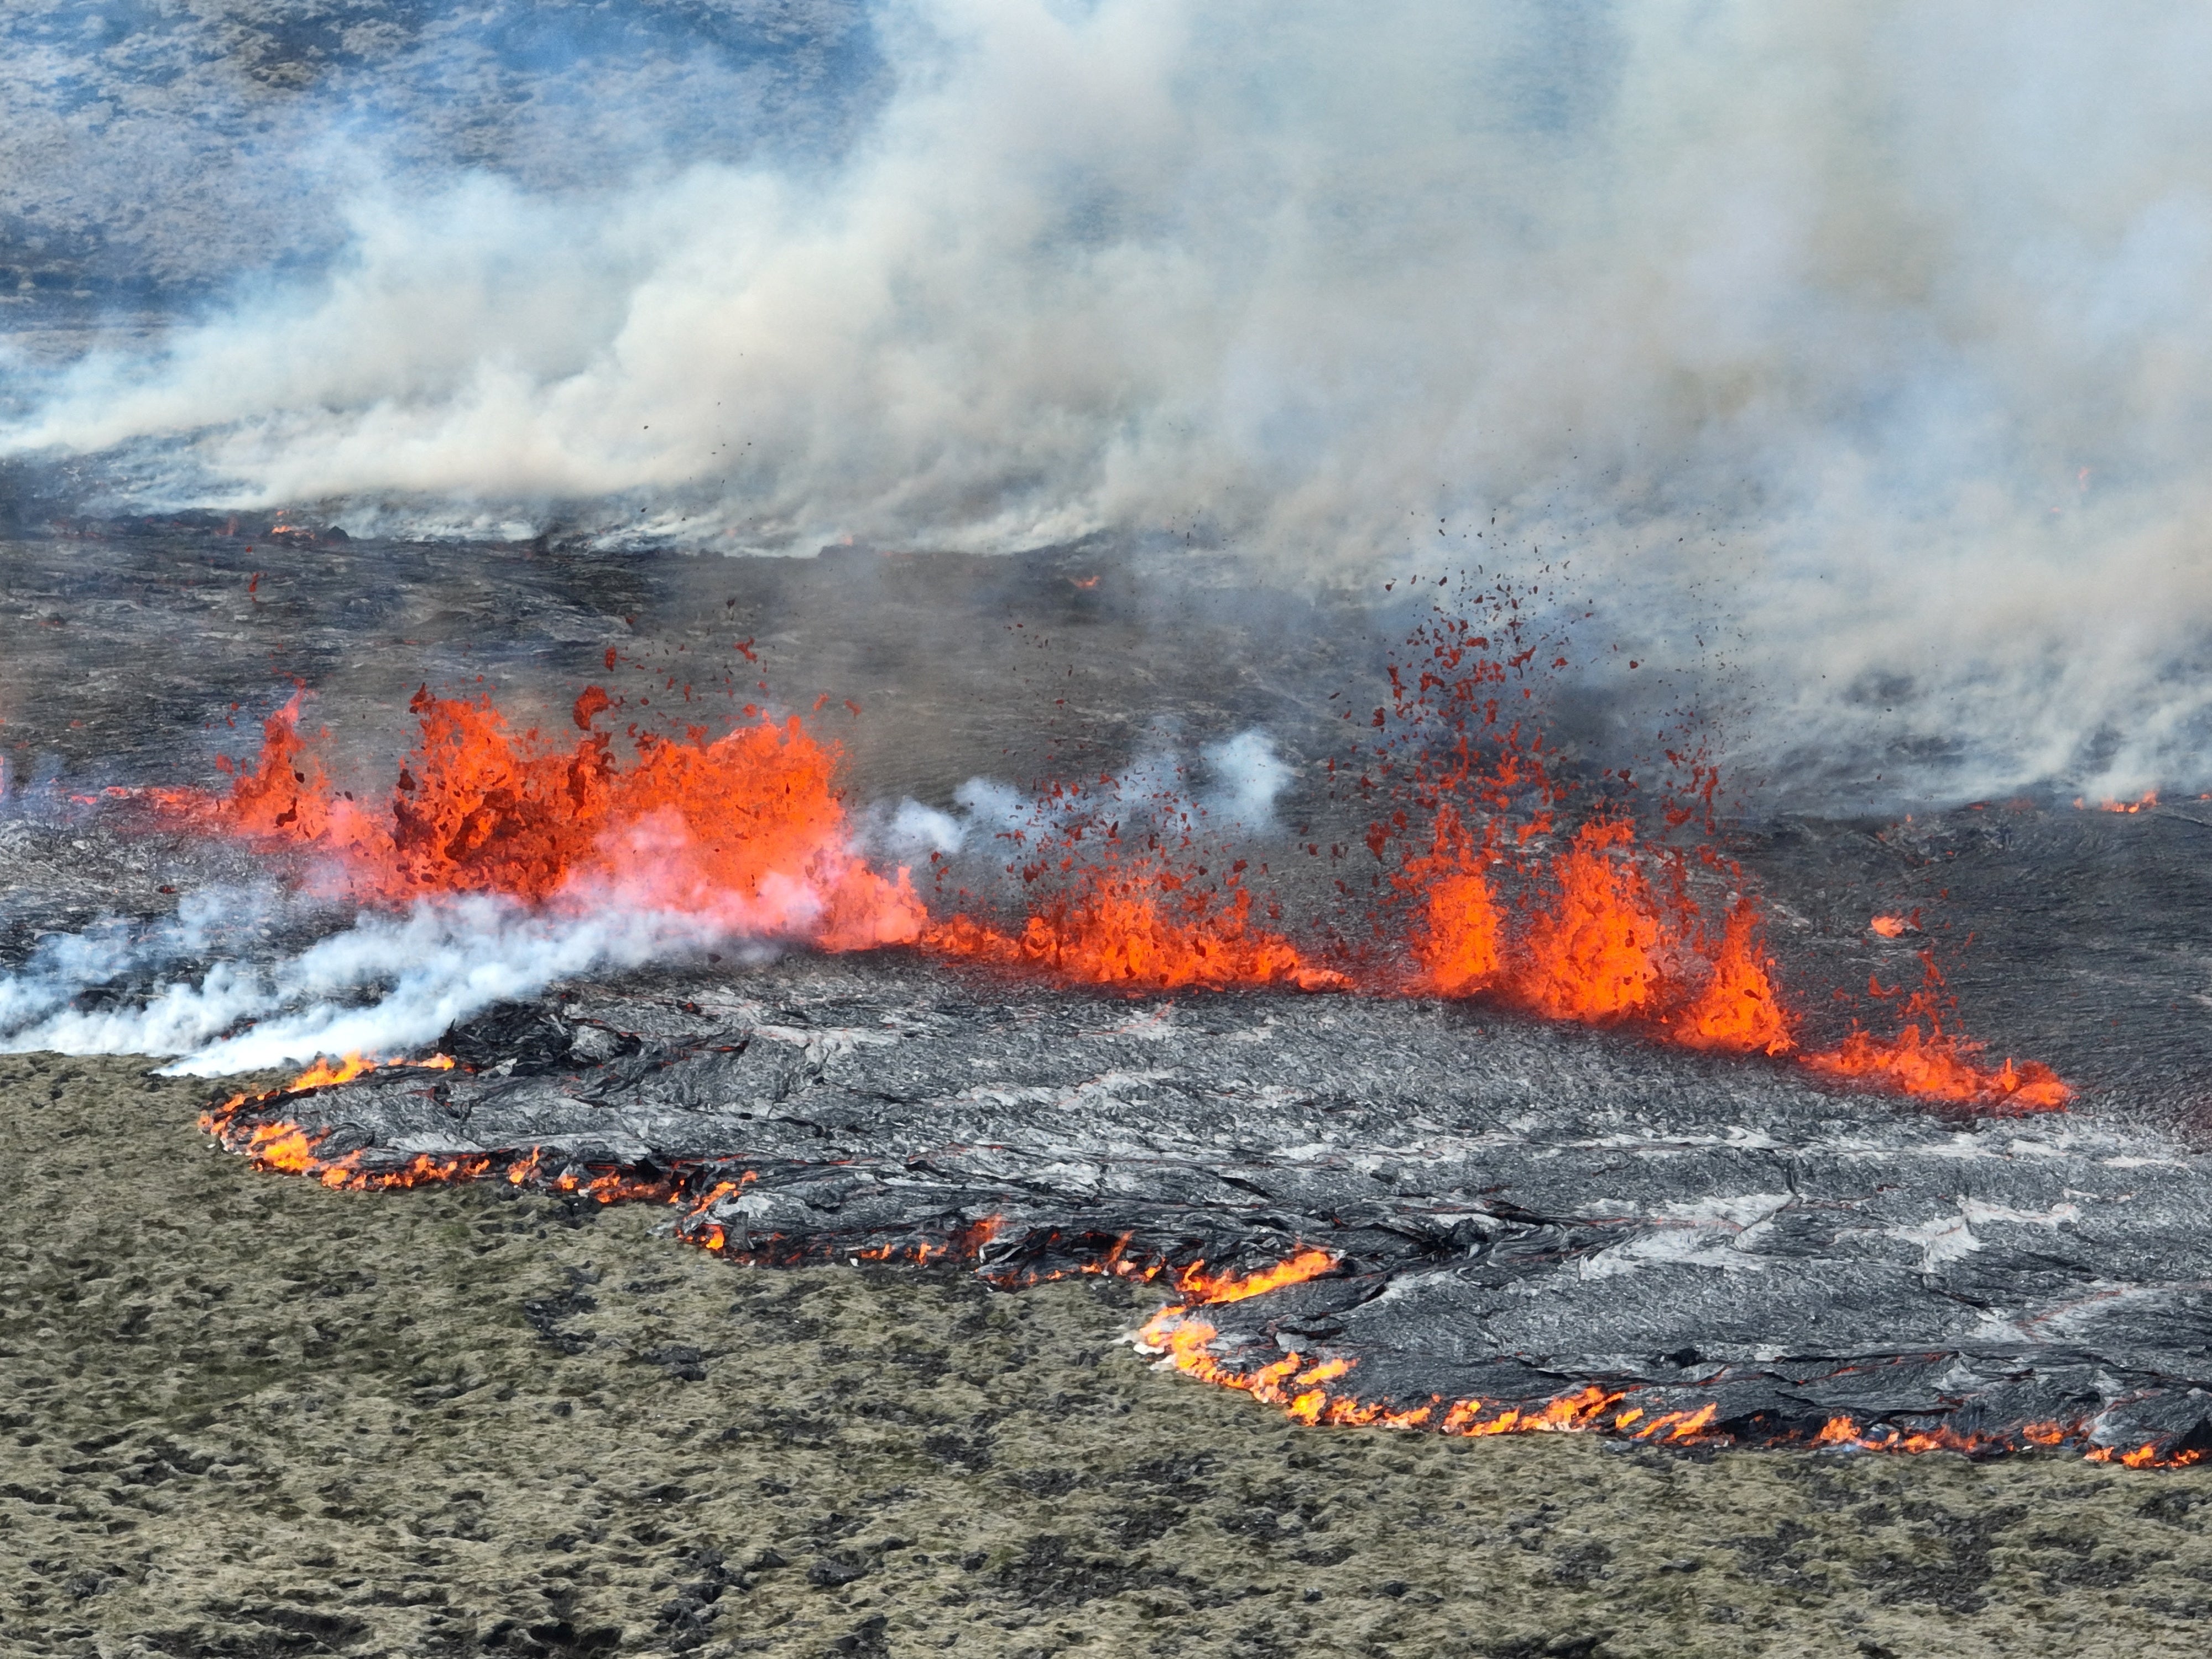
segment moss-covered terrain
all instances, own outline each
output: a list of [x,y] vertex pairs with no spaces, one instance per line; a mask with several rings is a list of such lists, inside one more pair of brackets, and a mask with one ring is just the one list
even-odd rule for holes
[[356,1195],[253,1171],[191,1127],[207,1085],[149,1078],[138,1062],[0,1057],[0,1145],[11,1184],[0,1215],[0,1651],[30,1656],[518,1655],[2197,1655],[2212,1603],[2212,1471],[2132,1473],[2052,1456],[1974,1465],[1957,1458],[1667,1454],[1562,1436],[1471,1441],[1296,1426],[1244,1398],[1151,1370],[1121,1339],[1148,1304],[1126,1286],[1082,1282],[1000,1295],[964,1275],[866,1267],[737,1269],[655,1234],[665,1216],[471,1188]]

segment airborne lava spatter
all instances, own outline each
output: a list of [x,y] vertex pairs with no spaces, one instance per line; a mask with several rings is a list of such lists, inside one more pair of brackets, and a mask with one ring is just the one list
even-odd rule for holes
[[589,686],[576,702],[576,723],[586,734],[568,750],[530,732],[517,736],[490,702],[415,696],[420,733],[381,811],[334,790],[299,732],[299,695],[268,720],[258,765],[238,774],[227,796],[167,789],[153,794],[160,809],[267,844],[301,847],[326,855],[339,884],[356,898],[387,904],[464,893],[495,893],[536,903],[603,901],[701,915],[749,933],[799,938],[831,951],[912,941],[926,916],[903,876],[881,877],[852,851],[844,810],[833,786],[839,756],[793,719],[744,725],[713,742],[696,726],[681,742],[636,730],[635,761],[623,765],[591,721],[610,702]]
[[[1034,887],[1028,916],[1014,928],[963,913],[933,920],[902,870],[886,878],[857,854],[834,780],[839,755],[793,718],[744,724],[716,740],[692,726],[680,742],[632,727],[635,758],[624,764],[594,722],[612,703],[597,686],[576,698],[573,748],[512,731],[490,702],[416,696],[420,735],[381,811],[334,789],[301,733],[298,695],[265,722],[262,755],[221,797],[178,789],[151,793],[159,809],[258,842],[319,851],[347,890],[374,903],[489,891],[539,904],[614,903],[704,916],[736,933],[798,939],[831,951],[908,943],[952,958],[1127,990],[1265,988],[1489,998],[1547,1019],[1631,1025],[1660,1042],[1710,1051],[1783,1056],[1798,1046],[1762,942],[1759,907],[1735,868],[1699,842],[1694,865],[1729,884],[1716,926],[1693,896],[1692,860],[1676,845],[1644,846],[1624,810],[1603,806],[1561,842],[1558,816],[1571,794],[1540,734],[1523,721],[1531,657],[1508,615],[1498,649],[1466,618],[1442,617],[1414,632],[1419,669],[1391,668],[1392,704],[1375,713],[1386,738],[1357,775],[1359,795],[1396,803],[1364,837],[1378,863],[1397,849],[1374,928],[1385,936],[1382,957],[1331,963],[1256,919],[1242,859],[1207,877],[1185,807],[1182,832],[1129,839],[1073,786],[1054,792],[1067,817],[1060,844],[1026,846],[1012,869]],[[1948,1103],[2012,1113],[2060,1108],[2071,1091],[2034,1062],[1983,1066],[1975,1044],[1923,994],[1893,1037],[1855,1030],[1836,1050],[1800,1056],[1815,1072]],[[1687,804],[1665,814],[1670,831],[1712,810],[1714,773],[1692,760]]]

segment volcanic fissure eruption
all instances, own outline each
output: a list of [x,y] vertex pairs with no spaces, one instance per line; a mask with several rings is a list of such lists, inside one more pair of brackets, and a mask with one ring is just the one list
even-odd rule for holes
[[[934,913],[904,867],[884,874],[863,857],[836,786],[839,754],[798,719],[758,716],[718,738],[693,726],[678,740],[631,728],[627,758],[598,724],[613,701],[596,686],[576,697],[572,741],[514,730],[489,700],[416,696],[418,738],[380,808],[333,787],[302,731],[299,696],[268,719],[258,759],[237,769],[228,792],[151,791],[162,818],[312,856],[314,880],[368,906],[398,907],[486,894],[553,911],[628,903],[704,915],[728,935],[789,940],[833,955],[903,945],[925,960],[1086,993],[1292,992],[1415,1007],[1475,1001],[1541,1023],[1619,1027],[1653,1042],[1863,1084],[1978,1115],[2057,1110],[2069,1090],[2034,1061],[1985,1066],[1959,1026],[1932,956],[1893,1035],[1854,1028],[1839,1045],[1805,1051],[1765,948],[1757,896],[1709,840],[1644,842],[1629,804],[1602,799],[1567,826],[1573,793],[1526,720],[1509,722],[1495,690],[1515,670],[1465,629],[1451,631],[1395,714],[1407,729],[1351,762],[1363,795],[1389,803],[1367,839],[1380,871],[1365,940],[1300,943],[1247,882],[1251,865],[1194,836],[1118,817],[1113,780],[1055,788],[1056,810],[1015,848],[1029,914],[1013,923],[956,907]],[[1983,1450],[2078,1440],[2113,1456],[2112,1426],[2092,1411],[1984,1425],[1868,1420],[1820,1406],[1819,1376],[1799,1379],[1814,1405],[1729,1409],[1735,1380],[1595,1382],[1411,1397],[1385,1368],[1363,1394],[1366,1360],[1339,1342],[1291,1340],[1296,1315],[1267,1316],[1266,1337],[1223,1326],[1224,1310],[1322,1293],[1376,1268],[1291,1231],[1269,1261],[1245,1238],[1221,1269],[1202,1239],[1149,1224],[1076,1226],[1025,1213],[1020,1193],[967,1194],[917,1214],[839,1201],[842,1221],[792,1231],[760,1221],[820,1170],[706,1143],[623,1152],[568,1133],[466,1151],[315,1127],[318,1111],[365,1088],[428,1123],[477,1081],[478,1060],[441,1052],[422,1060],[326,1059],[284,1089],[228,1098],[204,1125],[258,1164],[349,1190],[483,1179],[604,1202],[647,1200],[678,1209],[678,1235],[729,1259],[767,1264],[824,1259],[967,1262],[997,1284],[1098,1273],[1170,1286],[1179,1299],[1148,1321],[1136,1340],[1177,1371],[1250,1393],[1306,1423],[1375,1425],[1470,1435],[1588,1430],[1665,1444],[1729,1443]],[[619,1027],[595,1025],[560,1039],[635,1084],[674,1061],[627,1062]],[[726,1072],[795,1034],[758,1024],[730,1041],[695,1041],[682,1052]],[[2135,1461],[2192,1462],[2201,1449],[2168,1437],[2120,1449]],[[1700,813],[1670,805],[1666,830],[1678,832]],[[1710,826],[1711,774],[1695,772]]]
[[[1025,884],[1044,878],[1029,915],[1012,927],[963,913],[931,915],[903,867],[885,876],[856,851],[836,779],[836,747],[793,717],[763,715],[718,738],[690,726],[680,740],[631,725],[634,758],[625,763],[596,723],[614,701],[597,685],[575,698],[570,746],[512,729],[489,699],[436,697],[422,689],[410,704],[420,731],[380,811],[333,787],[301,731],[298,693],[270,717],[258,757],[225,793],[150,791],[162,814],[325,860],[322,879],[371,905],[489,894],[550,908],[627,907],[703,919],[734,935],[789,939],[833,951],[908,944],[954,959],[1128,990],[1272,988],[1452,997],[1483,996],[1548,1020],[1631,1025],[1664,1042],[1724,1053],[1791,1055],[1798,1048],[1762,943],[1756,897],[1705,842],[1648,851],[1619,807],[1600,810],[1561,840],[1556,819],[1571,791],[1556,778],[1540,735],[1506,719],[1499,693],[1534,648],[1493,655],[1487,638],[1456,617],[1417,631],[1417,676],[1392,666],[1395,714],[1406,732],[1379,747],[1370,761],[1389,799],[1401,805],[1370,829],[1371,852],[1409,847],[1391,875],[1395,910],[1377,912],[1387,949],[1336,963],[1256,921],[1245,859],[1211,871],[1188,835],[1126,839],[1101,811],[1061,812],[1058,840],[1023,848]],[[1993,1069],[1947,1014],[1933,956],[1923,952],[1928,980],[1894,1036],[1855,1029],[1839,1047],[1796,1057],[1814,1071],[1936,1101],[1996,1111],[2062,1107],[2070,1093],[2049,1067],[2008,1059]],[[1716,925],[1691,896],[1694,861],[1733,881]],[[1693,768],[1711,825],[1710,769]],[[1692,808],[1669,807],[1669,827],[1680,829]]]
[[417,745],[399,770],[386,811],[375,812],[332,788],[299,730],[301,700],[297,694],[266,721],[258,763],[239,771],[227,795],[164,789],[153,796],[163,811],[262,842],[308,847],[329,860],[329,878],[355,899],[386,905],[482,892],[556,907],[611,903],[701,915],[737,933],[799,939],[830,951],[912,941],[925,917],[902,874],[886,880],[852,853],[833,779],[837,757],[793,719],[744,725],[712,741],[696,726],[679,741],[633,728],[635,761],[625,766],[611,758],[611,738],[592,726],[611,701],[595,685],[577,696],[574,721],[585,733],[571,749],[512,731],[491,702],[434,697],[424,688],[409,705],[421,722]]

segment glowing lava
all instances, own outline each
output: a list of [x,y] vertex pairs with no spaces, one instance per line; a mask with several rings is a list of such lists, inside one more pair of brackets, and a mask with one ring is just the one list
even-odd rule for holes
[[1884,1038],[1855,1029],[1836,1049],[1803,1056],[1803,1064],[1823,1075],[1869,1082],[1915,1097],[2008,1115],[2063,1109],[2074,1091],[2045,1065],[2008,1058],[1995,1070],[1978,1063],[1984,1046],[1953,1028],[1945,1028],[1948,993],[1931,952],[1923,952],[1924,984],[1907,1000],[1905,1023],[1898,1032]]
[[883,878],[850,850],[848,821],[832,784],[839,755],[811,737],[797,719],[745,725],[712,742],[696,726],[679,742],[635,731],[635,759],[623,765],[592,723],[610,701],[593,686],[578,698],[574,716],[584,736],[567,750],[531,732],[515,734],[491,703],[417,695],[410,706],[421,722],[418,739],[380,811],[334,790],[299,733],[298,695],[267,721],[258,765],[237,775],[227,796],[167,789],[153,797],[161,809],[273,846],[298,846],[326,854],[337,882],[358,898],[386,903],[460,893],[498,893],[532,902],[604,903],[696,914],[744,933],[801,937],[824,949],[846,950],[914,940],[927,916],[903,877]]
[[[321,1057],[292,1082],[258,1095],[236,1094],[200,1115],[198,1126],[262,1170],[309,1176],[333,1190],[380,1190],[479,1180],[493,1174],[499,1162],[485,1153],[416,1154],[398,1162],[372,1161],[358,1151],[325,1158],[320,1149],[326,1137],[281,1117],[244,1124],[238,1121],[254,1109],[388,1068],[439,1072],[453,1070],[455,1060],[439,1054],[422,1060],[375,1060],[352,1054],[335,1061]],[[676,1203],[683,1194],[681,1178],[613,1170],[589,1171],[548,1161],[542,1149],[533,1149],[526,1157],[507,1164],[500,1171],[511,1184],[543,1191],[581,1194],[605,1202],[642,1199]]]
[[1206,1305],[1263,1293],[1248,1287],[1273,1278],[1267,1289],[1304,1282],[1335,1265],[1328,1252],[1309,1249],[1259,1273],[1214,1283],[1177,1284],[1191,1301],[1161,1308],[1133,1336],[1136,1347],[1186,1376],[1249,1394],[1303,1424],[1387,1427],[1475,1437],[1528,1433],[1595,1433],[1670,1446],[1803,1445],[1813,1449],[1911,1454],[1943,1450],[1973,1455],[2078,1444],[2087,1462],[2116,1462],[2131,1468],[2185,1467],[2203,1460],[2200,1449],[2148,1443],[2128,1449],[2094,1443],[2095,1422],[2031,1421],[2002,1431],[1964,1433],[1946,1425],[1919,1431],[1834,1415],[1815,1428],[1781,1426],[1745,1439],[1721,1420],[1717,1401],[1675,1404],[1679,1393],[1656,1398],[1629,1386],[1610,1389],[1589,1383],[1534,1407],[1436,1396],[1425,1401],[1368,1401],[1332,1386],[1354,1371],[1358,1361],[1343,1355],[1316,1359],[1295,1350],[1246,1370],[1212,1352],[1221,1333],[1200,1310]]
[[1152,989],[1284,987],[1310,991],[1352,989],[1349,977],[1312,963],[1286,939],[1250,922],[1251,895],[1240,888],[1225,902],[1156,861],[1141,868],[1086,866],[1073,891],[1049,898],[1014,935],[961,914],[926,929],[921,939],[926,949],[955,958],[1039,970],[1082,983]]
[[[900,869],[887,878],[858,856],[835,781],[839,755],[794,719],[755,720],[714,739],[694,726],[680,742],[631,727],[629,761],[596,725],[612,701],[595,685],[575,699],[573,746],[513,730],[489,701],[415,696],[419,737],[380,808],[334,789],[301,732],[297,695],[266,722],[259,759],[221,796],[186,789],[151,792],[160,810],[267,845],[320,853],[331,880],[363,900],[394,906],[434,896],[493,892],[539,905],[654,910],[695,916],[735,934],[799,939],[830,951],[910,943],[948,958],[1128,991],[1261,988],[1487,998],[1547,1019],[1632,1027],[1656,1041],[1711,1052],[1785,1056],[1799,1046],[1765,947],[1758,903],[1708,839],[1686,850],[1668,838],[1702,812],[1710,831],[1715,775],[1701,761],[1670,755],[1690,781],[1655,844],[1644,844],[1622,800],[1605,799],[1569,835],[1554,820],[1569,794],[1540,735],[1510,717],[1531,649],[1502,654],[1461,619],[1415,634],[1430,655],[1417,674],[1392,668],[1393,703],[1373,717],[1386,736],[1356,776],[1359,794],[1396,804],[1363,837],[1377,864],[1374,956],[1326,960],[1256,918],[1244,860],[1217,855],[1212,875],[1191,833],[1133,840],[1062,785],[1063,844],[1028,846],[1012,866],[1031,893],[1027,917],[1012,925],[963,913],[933,919]],[[1855,1030],[1836,1048],[1798,1056],[1814,1072],[1947,1103],[2011,1113],[2062,1108],[2071,1092],[2046,1066],[2009,1060],[1992,1070],[1932,994],[1915,997],[1893,1036]],[[1880,915],[1870,925],[1887,938],[1916,924]]]

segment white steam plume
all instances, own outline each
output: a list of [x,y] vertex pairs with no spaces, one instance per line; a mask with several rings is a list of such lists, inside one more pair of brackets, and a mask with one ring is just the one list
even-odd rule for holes
[[1197,768],[1162,735],[1112,775],[1110,781],[1063,796],[1028,793],[999,779],[973,776],[954,790],[954,811],[946,811],[907,798],[895,808],[880,805],[860,814],[855,842],[860,850],[910,862],[974,851],[990,858],[1003,844],[1033,848],[1059,843],[1077,825],[1095,829],[1111,820],[1164,833],[1265,836],[1279,830],[1274,803],[1294,775],[1267,732],[1255,727],[1217,743],[1200,745]]
[[2212,10],[2177,0],[1665,0],[1344,7],[1239,0],[891,0],[876,29],[896,82],[869,134],[826,167],[698,166],[605,195],[534,198],[481,177],[356,201],[350,251],[320,282],[177,333],[157,354],[82,362],[6,439],[12,450],[190,452],[208,494],[270,503],[347,497],[428,516],[621,498],[629,520],[739,548],[805,549],[834,535],[987,547],[1199,524],[1297,563],[1421,545],[1482,556],[1499,535],[1568,554],[1647,644],[1682,661],[1717,641],[1754,690],[1739,748],[1765,760],[1914,774],[1963,795],[2057,775],[2110,789],[2195,778],[2212,709],[2197,652],[2212,630]]
[[[50,938],[21,971],[0,977],[0,1051],[178,1055],[170,1074],[217,1075],[310,1060],[319,1054],[401,1055],[434,1042],[451,1024],[500,1001],[532,997],[567,975],[697,957],[712,946],[732,948],[726,930],[700,916],[623,909],[555,915],[483,896],[420,904],[404,917],[367,916],[292,956],[268,963],[218,961],[193,975],[163,977],[173,964],[204,951],[215,920],[234,921],[234,895],[201,895],[186,902],[191,916],[137,935],[117,926],[92,934]],[[146,996],[88,1009],[70,1006],[82,993],[131,970],[156,975]]]

